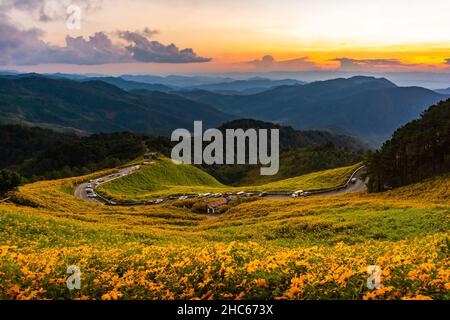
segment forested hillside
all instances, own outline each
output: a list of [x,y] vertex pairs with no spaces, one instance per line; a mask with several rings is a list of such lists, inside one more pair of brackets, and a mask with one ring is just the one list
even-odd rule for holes
[[0,126],[0,149],[2,153],[0,161],[0,169],[7,168],[18,172],[25,177],[33,180],[61,178],[84,174],[105,168],[114,167],[142,155],[145,150],[144,143],[144,137],[138,134],[124,133],[99,134],[82,137],[71,134],[60,133],[45,129],[33,127],[25,127],[14,125]]
[[447,100],[431,107],[421,115],[420,119],[411,122],[397,130],[391,139],[384,143],[381,149],[373,154],[370,158],[368,165],[368,171],[370,179],[369,186],[370,191],[376,192],[409,184],[420,181],[438,175],[450,172],[450,100]]
[[0,124],[24,124],[61,129],[75,129],[86,133],[119,132],[125,131],[152,134],[158,133],[167,134],[177,128],[191,128],[194,120],[202,120],[205,126],[213,127],[235,118],[225,114],[205,104],[192,101],[179,96],[161,92],[145,91],[145,94],[137,94],[125,91],[111,84],[101,81],[88,81],[82,82],[66,79],[54,79],[39,75],[25,75],[14,77],[0,77]]

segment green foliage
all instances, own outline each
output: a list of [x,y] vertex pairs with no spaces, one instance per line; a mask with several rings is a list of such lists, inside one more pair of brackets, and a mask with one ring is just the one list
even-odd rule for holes
[[376,192],[405,185],[424,180],[430,177],[450,172],[450,99],[429,108],[427,111],[422,114],[420,119],[411,122],[396,131],[391,139],[384,144],[381,149],[370,156],[368,161],[369,191]]
[[18,173],[7,170],[0,170],[0,196],[4,195],[8,192],[13,190],[18,187],[21,183],[22,182],[22,178]]
[[0,148],[2,152],[0,163],[0,168],[13,168],[25,177],[34,181],[42,179],[54,179],[86,174],[94,171],[118,166],[143,154],[145,150],[143,142],[145,138],[139,134],[123,133],[99,134],[83,137],[71,134],[54,132],[50,130],[33,127],[25,127],[13,125],[0,126]]
[[242,119],[233,121],[225,124],[219,128],[223,133],[227,129],[279,129],[280,163],[280,169],[277,175],[271,176],[260,176],[260,165],[202,165],[201,168],[224,184],[235,186],[263,184],[302,175],[313,172],[340,167],[352,165],[363,160],[364,154],[369,147],[355,138],[343,135],[334,134],[324,131],[299,131],[287,126],[281,126],[277,124],[248,119]]

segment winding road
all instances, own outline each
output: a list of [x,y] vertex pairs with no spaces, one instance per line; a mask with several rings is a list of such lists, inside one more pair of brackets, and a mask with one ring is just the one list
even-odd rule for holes
[[[74,195],[79,198],[88,201],[100,203],[104,204],[108,202],[107,200],[102,198],[98,196],[94,198],[89,198],[86,189],[89,183],[93,184],[93,188],[95,191],[95,188],[102,184],[113,180],[118,179],[134,172],[140,168],[140,166],[134,166],[121,169],[116,173],[101,177],[91,180],[91,182],[86,182],[77,186],[74,192]],[[99,185],[95,186],[94,185],[96,181],[99,181]]]
[[[98,195],[94,198],[89,198],[86,189],[89,183],[92,183],[94,191],[96,187],[102,184],[128,175],[140,169],[140,165],[137,165],[121,169],[117,173],[95,179],[90,182],[86,182],[77,186],[74,192],[74,196],[87,201],[96,202],[101,204],[116,205],[128,206],[147,205],[154,204],[154,202],[133,203],[125,204],[117,204]],[[360,166],[351,176],[345,184],[339,187],[328,189],[312,191],[308,191],[308,197],[317,195],[328,196],[356,192],[362,192],[366,190],[366,186],[367,180],[363,180],[363,174],[366,166]],[[265,195],[266,198],[277,199],[283,199],[292,198],[292,192],[281,192],[277,193],[269,193]],[[170,198],[162,199],[162,203],[171,199]],[[96,181],[98,185],[95,185]]]

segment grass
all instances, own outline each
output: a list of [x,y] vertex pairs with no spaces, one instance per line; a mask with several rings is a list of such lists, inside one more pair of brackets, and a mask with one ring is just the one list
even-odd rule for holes
[[103,184],[98,188],[98,192],[104,196],[115,201],[129,202],[149,200],[159,198],[164,198],[173,195],[207,193],[238,192],[243,190],[256,192],[265,191],[269,192],[274,191],[295,191],[300,189],[307,190],[313,190],[336,187],[346,182],[351,175],[361,164],[318,172],[257,186],[231,187],[221,184],[217,180],[198,168],[188,165],[175,165],[169,159],[165,159],[151,165],[143,167],[142,169],[128,176]]
[[[110,207],[77,199],[67,192],[74,185],[105,173],[85,177],[35,183],[21,187],[14,197],[19,204],[0,203],[0,299],[188,299],[192,298],[247,299],[449,299],[450,280],[449,242],[450,218],[449,194],[450,175],[381,194],[349,194],[286,200],[263,199],[238,205],[214,219],[176,207],[171,203],[159,206],[137,207]],[[78,265],[82,272],[82,291],[68,291],[65,285],[68,265]],[[382,287],[374,292],[366,288],[367,266],[377,264],[382,268]],[[214,182],[198,179],[198,184]],[[189,177],[190,171],[179,178]]]

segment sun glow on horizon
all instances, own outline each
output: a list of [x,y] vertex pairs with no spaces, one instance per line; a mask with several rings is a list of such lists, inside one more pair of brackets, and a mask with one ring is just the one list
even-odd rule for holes
[[[245,1],[165,0],[132,0],[127,2],[120,0],[103,0],[97,9],[83,13],[82,29],[78,30],[69,30],[63,27],[64,20],[39,21],[36,16],[19,8],[9,11],[9,18],[23,29],[36,28],[42,30],[41,39],[50,45],[65,47],[67,36],[88,38],[98,32],[103,32],[115,43],[121,40],[117,37],[118,31],[138,31],[147,28],[159,31],[150,36],[149,41],[157,41],[165,45],[175,44],[179,49],[190,48],[201,57],[213,58],[211,62],[177,64],[179,70],[219,71],[224,70],[258,71],[262,64],[255,62],[265,56],[273,56],[272,67],[295,71],[340,69],[345,66],[357,67],[363,66],[372,70],[383,68],[399,71],[412,70],[420,71],[427,70],[450,71],[448,60],[450,56],[450,2],[446,0],[431,0],[427,2],[420,0],[380,0],[376,2],[367,0],[318,0],[314,1],[300,0],[249,0]],[[176,67],[159,64],[154,68],[172,70]],[[271,65],[265,64],[263,70],[269,70]]]

